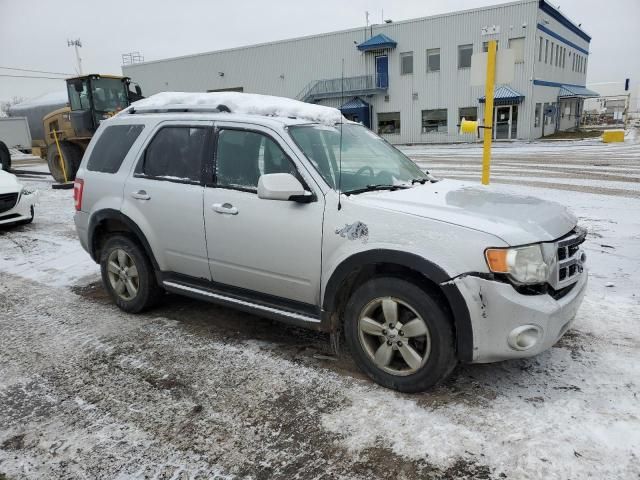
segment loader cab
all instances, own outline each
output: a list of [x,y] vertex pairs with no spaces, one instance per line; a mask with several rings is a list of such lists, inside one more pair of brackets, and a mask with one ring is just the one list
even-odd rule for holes
[[135,92],[130,91],[131,80],[127,77],[96,75],[87,75],[66,80],[69,99],[71,123],[77,137],[89,137],[94,133],[101,121],[110,117],[129,106],[131,102],[142,98],[140,87],[136,85]]

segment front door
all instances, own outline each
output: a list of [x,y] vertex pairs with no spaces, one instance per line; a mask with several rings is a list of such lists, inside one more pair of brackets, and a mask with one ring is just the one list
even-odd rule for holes
[[494,109],[494,134],[493,138],[497,140],[504,139],[517,139],[517,133],[518,105],[508,105],[504,106],[496,106]]
[[495,106],[494,127],[494,139],[498,140],[503,139],[510,139],[511,127],[511,106]]
[[218,132],[213,183],[204,189],[204,212],[208,254],[212,278],[217,283],[318,306],[320,287],[322,222],[325,198],[319,193],[311,203],[259,199],[257,195],[257,186],[260,175],[271,173],[292,173],[307,185],[311,182],[301,175],[292,160],[294,154],[274,131],[254,125],[217,124]]
[[136,165],[133,175],[128,178],[124,190],[122,212],[139,226],[149,243],[162,270],[210,280],[203,220],[203,202],[202,167],[212,134],[212,122],[174,122],[161,124],[145,147]]
[[388,88],[388,83],[389,79],[388,74],[388,55],[383,55],[375,57],[376,69],[376,88]]

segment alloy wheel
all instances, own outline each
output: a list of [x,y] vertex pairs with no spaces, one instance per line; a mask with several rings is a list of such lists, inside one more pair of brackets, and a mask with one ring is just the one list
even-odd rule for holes
[[124,300],[129,301],[136,297],[139,289],[139,277],[136,265],[131,256],[124,249],[114,249],[110,254],[107,261],[107,268],[109,281],[112,288],[119,297]]
[[391,297],[381,297],[371,301],[362,310],[358,319],[358,330],[360,342],[369,358],[376,366],[384,371],[393,375],[404,376],[415,373],[424,366],[429,357],[431,349],[431,340],[429,330],[425,321],[409,304],[397,298]]

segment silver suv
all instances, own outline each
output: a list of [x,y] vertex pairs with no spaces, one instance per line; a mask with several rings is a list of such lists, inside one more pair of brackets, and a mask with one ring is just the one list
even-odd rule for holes
[[555,344],[570,326],[586,290],[585,254],[580,247],[586,234],[563,206],[531,197],[508,195],[494,188],[437,179],[421,170],[397,149],[361,125],[344,121],[337,110],[283,99],[242,94],[147,98],[102,124],[91,142],[75,181],[76,225],[81,244],[101,267],[103,284],[120,308],[133,314],[151,307],[167,291],[225,305],[274,319],[343,336],[358,366],[380,385],[406,392],[422,391],[446,377],[458,362],[483,363],[535,355]]

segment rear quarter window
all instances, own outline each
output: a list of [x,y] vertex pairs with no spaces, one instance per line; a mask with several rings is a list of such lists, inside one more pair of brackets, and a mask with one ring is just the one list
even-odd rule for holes
[[105,173],[116,173],[120,167],[129,150],[144,128],[144,125],[116,125],[107,127],[98,139],[96,144],[93,148],[92,152],[87,164],[86,170]]

